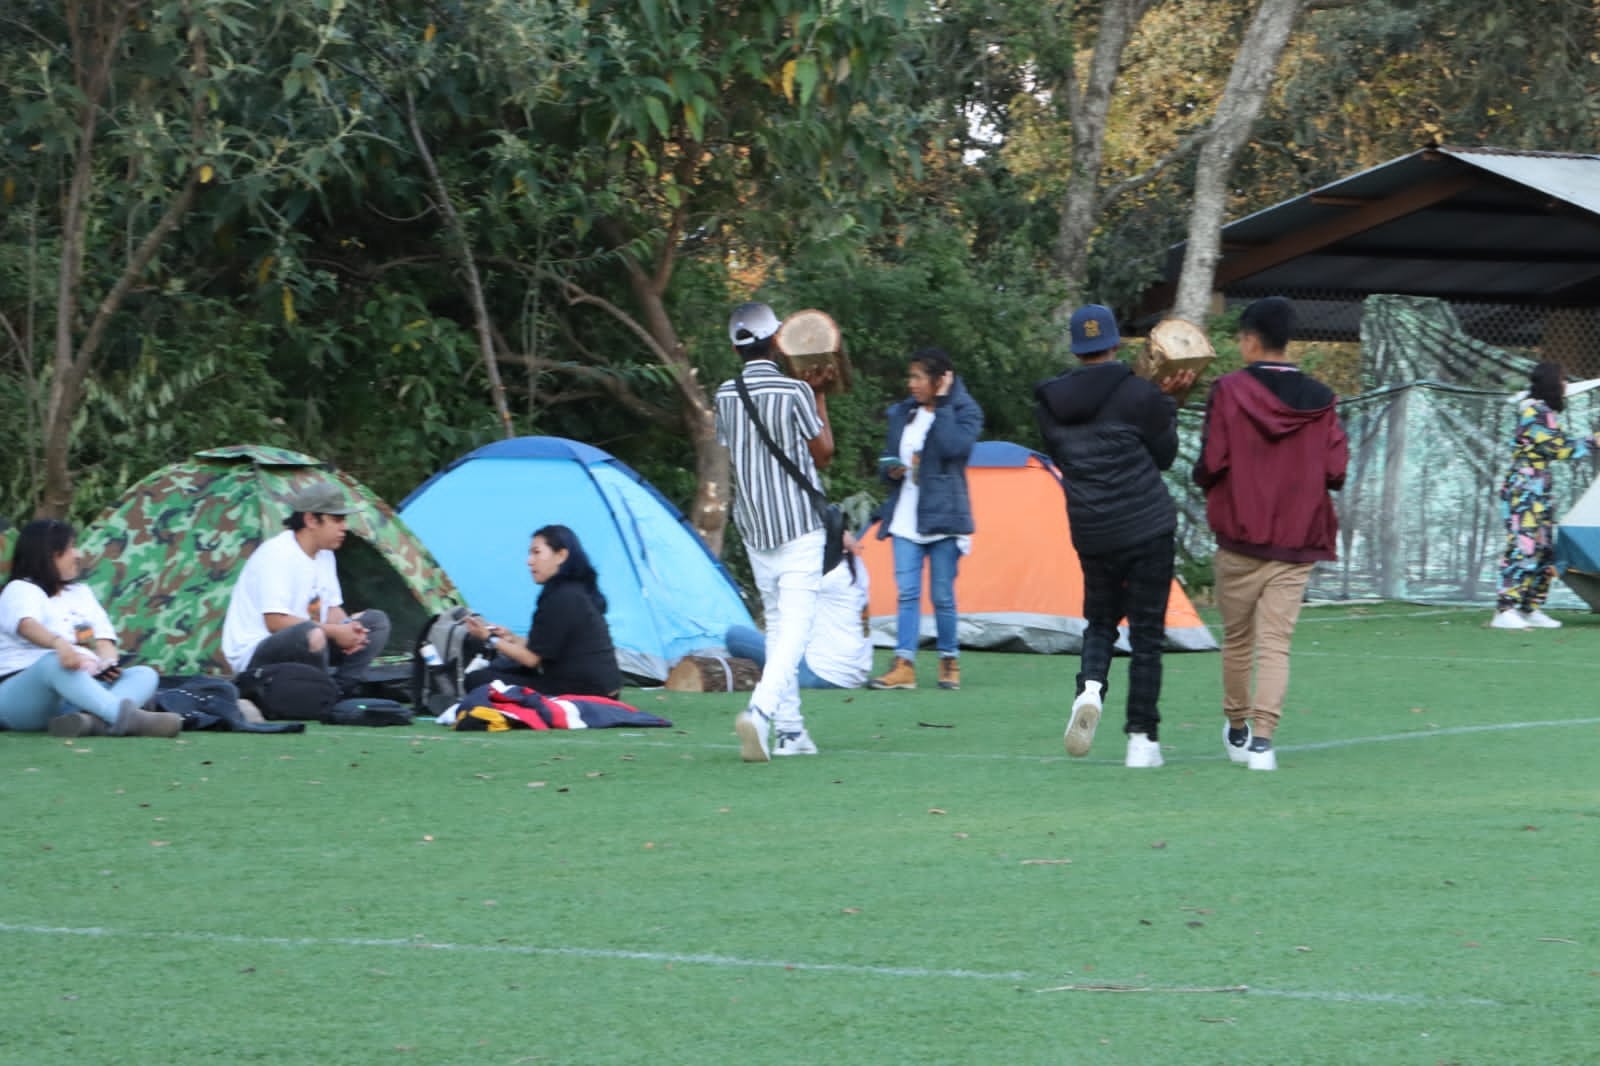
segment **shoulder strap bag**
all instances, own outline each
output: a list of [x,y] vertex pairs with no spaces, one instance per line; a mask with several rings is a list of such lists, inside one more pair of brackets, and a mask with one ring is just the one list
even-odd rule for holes
[[778,447],[758,413],[741,372],[734,380],[737,391],[747,414],[764,445],[784,470],[801,488],[822,520],[825,533],[825,543],[822,571],[825,575],[838,565],[843,556],[844,513],[837,505],[829,503],[826,497],[799,468],[797,464]]

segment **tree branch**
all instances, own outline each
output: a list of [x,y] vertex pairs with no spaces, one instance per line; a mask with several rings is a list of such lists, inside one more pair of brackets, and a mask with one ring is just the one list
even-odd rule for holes
[[480,277],[466,231],[420,127],[413,93],[408,85],[405,91],[405,117],[410,135],[427,172],[435,203],[445,218],[459,264],[464,275],[480,350],[490,382],[492,400],[507,440],[516,435],[498,366],[495,359],[489,317]]
[[1143,172],[1121,180],[1103,190],[1098,196],[1097,213],[1103,211],[1128,191],[1148,183],[1168,167],[1177,163],[1191,155],[1204,144],[1211,134],[1209,126],[1181,139],[1176,148]]

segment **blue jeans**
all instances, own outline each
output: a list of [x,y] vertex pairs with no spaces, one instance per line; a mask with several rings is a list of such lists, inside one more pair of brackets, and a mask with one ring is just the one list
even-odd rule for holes
[[961,553],[957,536],[950,536],[925,544],[899,537],[892,537],[893,561],[898,594],[896,656],[913,661],[920,639],[922,579],[925,558],[929,574],[929,597],[934,609],[936,629],[936,646],[941,659],[958,657],[957,616],[954,588]]
[[148,666],[127,666],[117,681],[109,686],[82,671],[65,669],[54,652],[43,656],[30,666],[0,683],[0,725],[15,731],[38,732],[45,730],[51,718],[71,710],[83,710],[110,724],[115,724],[122,699],[130,699],[141,706],[154,695],[159,683],[158,673]]
[[[750,659],[764,668],[766,659],[766,636],[753,627],[737,625],[729,628],[724,641],[731,657]],[[803,656],[798,669],[799,687],[803,689],[833,689],[839,686],[815,674]]]

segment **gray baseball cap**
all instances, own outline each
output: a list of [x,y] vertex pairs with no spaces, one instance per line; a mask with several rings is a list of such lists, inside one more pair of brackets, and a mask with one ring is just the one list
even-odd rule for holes
[[327,482],[316,482],[300,489],[290,496],[287,502],[291,510],[296,513],[302,512],[333,515],[349,515],[357,509],[350,505],[343,491],[334,484]]
[[729,326],[729,338],[735,346],[742,346],[772,337],[782,324],[770,305],[758,302],[747,302],[736,308],[730,317]]

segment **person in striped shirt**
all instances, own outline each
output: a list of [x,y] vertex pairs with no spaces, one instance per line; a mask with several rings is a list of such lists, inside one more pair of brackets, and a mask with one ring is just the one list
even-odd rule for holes
[[[807,731],[801,708],[798,670],[816,609],[825,543],[823,520],[812,500],[763,440],[739,393],[735,378],[720,385],[715,397],[717,440],[729,449],[733,475],[733,520],[743,539],[765,614],[766,663],[746,709],[738,714],[735,724],[745,762],[768,762],[773,755],[815,755],[818,749]],[[737,307],[730,318],[729,337],[743,362],[741,376],[754,407],[773,442],[818,490],[822,488],[818,471],[832,462],[834,443],[825,398],[812,387],[826,384],[832,367],[820,371],[808,382],[786,376],[776,363],[773,339],[781,323],[769,305],[751,302]]]

